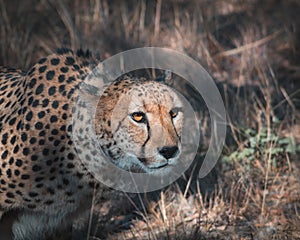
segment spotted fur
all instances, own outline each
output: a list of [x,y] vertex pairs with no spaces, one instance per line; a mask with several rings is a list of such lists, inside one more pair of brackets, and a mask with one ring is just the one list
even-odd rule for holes
[[[76,54],[69,50],[61,50],[56,53],[42,59],[27,72],[4,67],[0,67],[0,204],[0,211],[6,212],[12,209],[21,209],[22,214],[13,226],[13,232],[15,239],[42,239],[50,235],[65,224],[68,217],[75,215],[81,205],[91,196],[95,184],[95,180],[78,157],[72,138],[72,105],[78,94],[79,86],[97,64],[89,52],[78,51]],[[180,137],[182,117],[180,100],[170,88],[160,83],[130,78],[116,80],[106,89],[99,102],[95,117],[95,132],[103,150],[117,166],[126,170],[151,173],[158,169],[164,168],[177,160],[180,149]],[[145,121],[139,123],[134,120],[132,114],[137,113],[144,113]],[[164,141],[158,141],[155,137],[158,131],[164,134]],[[98,191],[102,191],[103,197],[107,190],[102,184]],[[172,111],[179,111],[174,120],[170,115]],[[172,146],[173,152],[169,153]],[[152,126],[158,127],[153,130]]]

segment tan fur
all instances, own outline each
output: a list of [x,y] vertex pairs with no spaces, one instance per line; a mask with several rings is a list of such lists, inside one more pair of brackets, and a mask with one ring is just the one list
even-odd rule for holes
[[[93,70],[97,63],[90,54],[80,51],[75,54],[67,49],[42,59],[27,72],[1,67],[0,72],[0,183],[0,212],[8,212],[12,209],[18,209],[20,215],[13,225],[14,239],[42,239],[65,227],[65,223],[73,223],[69,219],[92,194],[95,184],[95,180],[79,159],[72,138],[72,106],[79,93],[78,88],[83,81]],[[166,164],[174,164],[179,156],[163,155],[158,151],[164,147],[176,146],[180,152],[180,134],[183,115],[181,112],[175,120],[170,117],[170,110],[182,107],[179,99],[174,91],[165,85],[152,81],[147,81],[130,78],[116,80],[108,87],[99,101],[96,114],[95,127],[96,133],[102,148],[115,164],[125,170],[141,172],[160,172],[154,170]],[[147,123],[135,123],[129,115],[136,111],[144,112],[147,117]],[[104,197],[108,189],[101,184],[98,189]],[[82,120],[89,124],[90,117],[82,116]]]

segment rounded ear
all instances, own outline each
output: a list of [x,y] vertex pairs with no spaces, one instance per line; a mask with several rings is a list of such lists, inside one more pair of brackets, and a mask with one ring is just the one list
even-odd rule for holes
[[167,85],[172,85],[173,82],[172,73],[170,70],[165,70],[164,73],[156,78],[155,81],[161,82]]

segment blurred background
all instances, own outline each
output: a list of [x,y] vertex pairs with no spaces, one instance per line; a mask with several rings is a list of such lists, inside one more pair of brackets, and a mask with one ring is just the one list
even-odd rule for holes
[[[228,138],[222,155],[214,171],[206,179],[199,179],[193,168],[179,181],[166,189],[150,196],[128,195],[121,193],[113,193],[111,199],[106,200],[96,197],[92,218],[74,224],[78,229],[78,236],[90,236],[90,239],[300,239],[300,164],[299,156],[300,128],[299,124],[300,94],[300,2],[296,0],[169,0],[143,1],[91,0],[87,1],[73,0],[28,0],[24,1],[10,0],[0,0],[0,64],[22,69],[26,71],[40,58],[52,53],[58,48],[65,47],[75,50],[79,48],[89,49],[102,60],[119,52],[133,48],[147,46],[167,47],[181,52],[195,59],[207,70],[217,83],[226,107],[228,124]],[[203,143],[196,160],[201,160],[206,149],[207,113],[199,108],[198,113],[202,121]]]

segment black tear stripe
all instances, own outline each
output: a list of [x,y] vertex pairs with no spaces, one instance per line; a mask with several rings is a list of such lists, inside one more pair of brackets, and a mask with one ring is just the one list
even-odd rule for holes
[[[172,119],[172,124],[177,137],[178,137],[181,142],[181,136],[179,136],[179,135],[174,124],[173,120]],[[173,108],[175,109],[179,112],[182,112],[183,114],[183,107],[177,107]]]
[[173,121],[172,122],[173,128],[176,134],[176,135],[181,142],[181,135],[180,137],[177,131]]
[[146,141],[143,143],[142,148],[144,148],[147,143],[150,139],[151,135],[151,130],[149,124],[148,120],[147,122],[146,120],[147,127],[147,131],[148,135]]

